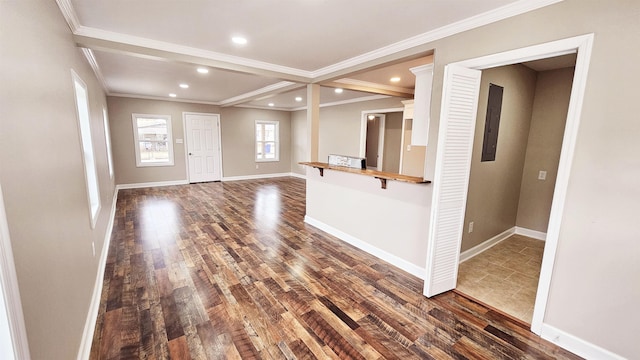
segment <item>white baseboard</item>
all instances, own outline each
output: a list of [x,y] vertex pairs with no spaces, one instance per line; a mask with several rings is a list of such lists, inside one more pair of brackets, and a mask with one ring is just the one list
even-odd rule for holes
[[496,245],[510,236],[514,234],[517,234],[544,241],[546,240],[546,233],[515,226],[491,238],[472,248],[465,251],[460,254],[460,262],[463,262],[483,252]]
[[125,189],[145,188],[154,187],[170,186],[179,185],[183,185],[188,184],[188,180],[184,180],[168,181],[154,182],[136,183],[124,184],[120,184],[116,186],[116,190]]
[[546,241],[547,234],[543,232],[538,231],[520,227],[515,226],[515,234],[521,235],[540,240],[545,241]]
[[224,177],[223,176],[222,181],[229,181],[250,180],[261,179],[270,178],[287,177],[292,176],[292,173],[273,173],[271,174],[264,174],[250,175],[238,176]]
[[109,221],[107,225],[103,246],[99,260],[97,274],[89,309],[77,358],[79,360],[89,360],[91,348],[99,310],[101,296],[105,269],[115,217],[116,208],[118,193],[118,187],[115,188],[111,210],[109,216]]
[[292,173],[291,171],[290,176],[303,179],[306,179],[306,175],[293,172]]
[[510,236],[516,233],[516,227],[513,227],[469,249],[463,252],[461,252],[459,260],[461,263],[483,252],[496,245]]
[[334,236],[345,242],[350,244],[389,263],[394,266],[411,274],[421,279],[425,279],[426,270],[395,255],[391,254],[368,243],[322,222],[308,216],[305,216],[305,223],[309,224]]
[[586,359],[611,360],[625,360],[625,358],[612,352],[554,327],[543,323],[540,335],[543,339],[547,340],[573,353]]

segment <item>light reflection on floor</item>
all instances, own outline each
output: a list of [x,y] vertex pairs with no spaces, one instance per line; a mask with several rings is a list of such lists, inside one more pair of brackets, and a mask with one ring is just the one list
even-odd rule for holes
[[266,186],[258,189],[255,200],[254,209],[254,218],[260,226],[269,229],[274,229],[280,220],[280,214],[282,210],[281,197],[279,188],[275,186]]

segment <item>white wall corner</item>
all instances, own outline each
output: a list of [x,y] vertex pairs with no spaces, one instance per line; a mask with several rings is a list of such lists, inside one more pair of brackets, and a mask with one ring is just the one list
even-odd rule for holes
[[463,252],[461,252],[459,260],[461,263],[474,257],[503,241],[512,235],[516,233],[516,227],[513,227],[473,247]]
[[328,233],[333,236],[370,254],[377,257],[382,260],[387,262],[392,265],[417,277],[424,280],[425,276],[426,270],[397,256],[371,245],[366,242],[313,218],[305,215],[304,221],[308,224]]
[[549,341],[573,353],[586,359],[611,360],[625,360],[626,358],[612,352],[566,332],[547,324],[543,323],[540,336],[544,339]]
[[114,192],[111,209],[109,216],[109,221],[107,225],[101,253],[98,265],[97,273],[92,296],[80,346],[77,357],[78,360],[89,360],[92,343],[99,310],[100,303],[107,258],[110,245],[112,231],[115,219],[117,200],[119,190],[117,187]]

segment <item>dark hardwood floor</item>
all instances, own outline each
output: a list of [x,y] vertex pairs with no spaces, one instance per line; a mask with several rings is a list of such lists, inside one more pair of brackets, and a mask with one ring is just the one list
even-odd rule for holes
[[531,334],[524,325],[453,291],[430,299],[422,295],[422,281],[303,222],[305,210],[305,182],[294,177],[265,180],[211,183],[120,191],[111,243],[106,267],[102,297],[91,354],[91,359],[348,359],[574,359],[578,357]]

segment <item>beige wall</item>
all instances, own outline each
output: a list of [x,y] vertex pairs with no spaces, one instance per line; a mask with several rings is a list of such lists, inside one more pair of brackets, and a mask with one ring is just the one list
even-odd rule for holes
[[336,106],[324,107],[320,109],[319,150],[319,161],[326,162],[329,154],[337,154],[351,156],[359,156],[360,150],[360,139],[362,111],[395,108],[404,108],[400,98],[387,98],[378,100],[346,104]]
[[[512,65],[482,71],[481,81],[468,192],[461,252],[469,249],[502,232],[515,226],[523,171],[536,85],[536,72],[522,65]],[[490,83],[504,87],[503,98],[495,161],[481,161],[483,138],[486,117],[488,93]],[[474,229],[472,233],[468,232],[469,222],[474,222]]]
[[413,120],[411,119],[405,119],[404,135],[404,145],[402,150],[403,154],[401,174],[420,177],[424,176],[426,152],[426,146],[411,145],[412,128]]
[[306,110],[302,110],[291,112],[291,171],[297,174],[304,175],[306,172],[305,167],[299,164],[299,162],[308,161],[307,136]]
[[635,324],[640,322],[640,312],[636,311],[640,298],[636,280],[640,277],[640,230],[634,225],[640,212],[640,156],[640,143],[636,85],[640,80],[640,42],[636,41],[640,30],[640,3],[634,0],[600,1],[566,0],[553,5],[421,46],[423,50],[436,49],[429,141],[430,148],[427,154],[427,175],[433,177],[437,148],[444,66],[449,63],[584,34],[595,33],[579,127],[560,232],[551,285],[544,323],[573,336],[628,358],[636,358],[640,351]]
[[[290,112],[241,108],[223,108],[221,116],[223,163],[223,173],[225,177],[282,173],[291,173],[291,135]],[[280,158],[278,162],[255,162],[255,120],[279,121],[280,141]],[[257,164],[260,169],[255,169]]]
[[[185,143],[176,144],[176,139],[184,139],[183,112],[195,112],[219,114],[221,123],[222,153],[223,176],[228,177],[278,173],[287,173],[291,172],[290,147],[290,116],[288,112],[242,108],[221,108],[217,106],[201,104],[116,97],[108,97],[114,160],[117,184],[129,184],[170,181],[187,181],[187,173],[185,151]],[[174,165],[158,167],[136,167],[133,137],[132,113],[170,115],[172,120],[174,151]],[[255,163],[254,150],[254,132],[255,120],[278,120],[280,129],[280,161]]]
[[[537,82],[530,129],[524,166],[517,215],[516,226],[546,233],[548,225],[564,132],[573,77],[574,67],[541,72],[537,75]],[[547,172],[546,181],[538,180],[538,173],[542,170]]]
[[403,112],[393,112],[391,113],[386,113],[385,124],[384,149],[383,164],[382,170],[386,172],[399,173],[399,166],[402,135],[402,120]]
[[[97,275],[99,257],[102,250],[114,193],[114,184],[108,173],[102,110],[106,103],[105,96],[90,67],[72,40],[70,30],[54,1],[0,1],[0,52],[2,66],[0,72],[0,175],[31,355],[31,359],[76,359]],[[99,183],[101,206],[95,229],[91,228],[79,131],[71,69],[75,70],[88,87],[91,129]],[[92,252],[92,242],[96,243],[96,256]]]

